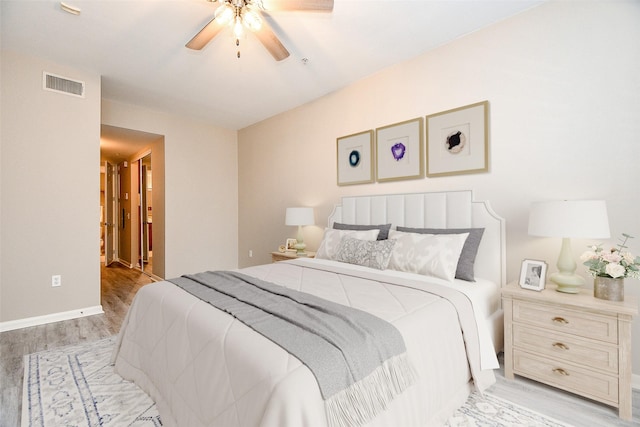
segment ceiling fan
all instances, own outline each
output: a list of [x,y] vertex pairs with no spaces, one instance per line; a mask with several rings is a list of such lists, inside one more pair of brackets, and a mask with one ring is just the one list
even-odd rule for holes
[[[263,45],[271,54],[276,61],[281,61],[290,55],[263,17],[261,12],[282,11],[289,11],[332,12],[334,0],[206,0],[218,4],[213,17],[185,46],[190,49],[201,50],[221,31],[225,28],[230,27],[233,33],[237,47],[244,34],[245,29],[252,31]],[[238,49],[237,58],[241,55]]]

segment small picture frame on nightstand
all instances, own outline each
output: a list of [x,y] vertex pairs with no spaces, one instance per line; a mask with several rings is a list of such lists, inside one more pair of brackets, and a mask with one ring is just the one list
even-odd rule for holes
[[519,284],[521,288],[539,291],[544,290],[546,281],[547,263],[544,261],[525,259],[522,262]]
[[296,250],[295,246],[297,242],[297,239],[293,238],[287,238],[286,240],[285,247],[285,251],[288,252],[295,252]]

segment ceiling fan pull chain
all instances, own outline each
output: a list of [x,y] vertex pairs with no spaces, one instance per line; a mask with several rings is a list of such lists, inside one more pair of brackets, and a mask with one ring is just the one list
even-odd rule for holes
[[236,45],[238,48],[237,54],[237,58],[239,59],[241,55],[240,56],[239,43],[240,45],[239,39],[236,39]]

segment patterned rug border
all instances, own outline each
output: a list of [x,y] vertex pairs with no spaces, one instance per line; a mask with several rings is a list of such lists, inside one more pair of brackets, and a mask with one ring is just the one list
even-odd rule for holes
[[162,425],[154,403],[140,388],[116,374],[110,361],[115,341],[115,335],[101,340],[76,344],[38,352],[24,356],[24,372],[21,427],[87,426],[91,427],[106,426],[156,427]]
[[[145,427],[158,427],[162,424],[154,402],[136,385],[123,379],[114,372],[110,359],[116,336],[97,341],[81,343],[43,351],[24,356],[24,377],[22,411],[22,427],[52,427],[62,425],[82,425],[92,427],[114,427],[118,426]],[[485,391],[484,398],[473,392],[462,407],[455,411],[445,425],[451,427],[568,427],[572,426]]]

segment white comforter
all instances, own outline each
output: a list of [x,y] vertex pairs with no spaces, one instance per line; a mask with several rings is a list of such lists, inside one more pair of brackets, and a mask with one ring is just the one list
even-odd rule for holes
[[[138,292],[121,330],[119,343],[114,352],[115,369],[120,375],[135,382],[152,397],[157,404],[164,425],[184,427],[326,426],[324,407],[316,381],[310,370],[287,352],[232,317],[203,302],[168,282],[158,282],[144,287]],[[337,273],[345,268],[342,263],[336,271],[330,262],[316,262],[312,260],[296,260],[242,269],[244,273],[369,312],[394,324],[403,335],[409,356],[420,377],[419,381],[394,401],[388,409],[368,425],[373,426],[428,426],[441,424],[455,408],[464,402],[469,392],[470,368],[456,310],[450,302],[423,290],[389,283],[399,279],[367,272],[368,279],[357,277],[358,268],[346,275]],[[475,365],[485,369],[475,374],[478,385],[483,389],[494,381],[492,368],[498,363],[485,355],[480,363],[482,348],[470,349]],[[490,346],[480,333],[479,340]]]

